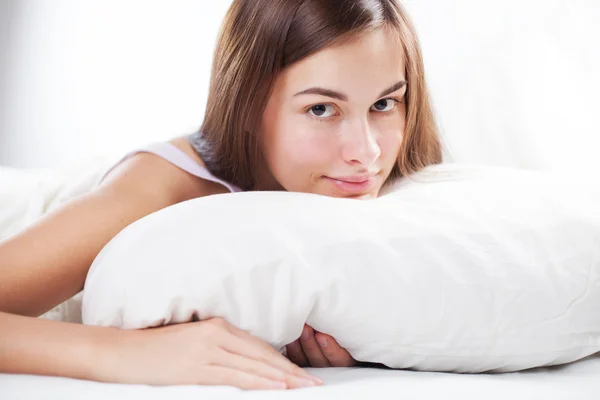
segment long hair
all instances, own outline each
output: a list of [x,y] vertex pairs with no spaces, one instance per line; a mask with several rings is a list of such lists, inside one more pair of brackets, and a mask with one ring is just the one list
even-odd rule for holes
[[396,35],[404,55],[407,84],[406,100],[407,108],[406,123],[397,163],[390,175],[390,179],[411,174],[429,165],[442,162],[442,149],[426,86],[422,54],[414,27],[402,5],[395,0],[234,0],[225,17],[219,34],[213,62],[208,99],[204,120],[198,132],[191,136],[191,141],[210,171],[216,176],[245,190],[251,190],[255,184],[255,171],[260,158],[256,135],[274,83],[279,73],[287,67],[329,46],[348,40],[378,28],[387,28]]

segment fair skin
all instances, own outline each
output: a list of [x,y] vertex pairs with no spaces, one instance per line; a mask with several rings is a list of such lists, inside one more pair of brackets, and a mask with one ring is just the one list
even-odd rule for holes
[[[226,385],[247,389],[271,389],[307,387],[322,384],[298,366],[352,366],[356,362],[333,338],[306,326],[301,337],[287,346],[287,358],[275,351],[271,346],[217,318],[202,321],[150,329],[129,331],[64,323],[35,318],[81,291],[90,265],[103,246],[123,228],[146,215],[182,201],[228,191],[223,186],[196,177],[151,154],[140,153],[123,162],[112,171],[98,188],[64,205],[14,237],[0,243],[0,355],[0,372],[52,375],[107,382],[165,385],[185,384]],[[404,125],[404,86],[381,97],[381,92],[404,80],[402,57],[393,41],[381,30],[361,38],[323,50],[291,67],[279,76],[266,109],[259,138],[265,161],[257,187],[366,199],[376,197],[395,162]],[[343,93],[346,101],[316,94],[296,94],[314,86]],[[198,156],[184,139],[178,138],[171,142],[202,164]]]
[[274,181],[287,191],[317,193],[333,197],[375,198],[395,164],[401,143],[406,111],[403,97],[406,91],[403,58],[400,48],[385,30],[378,30],[361,39],[325,49],[287,69],[278,77],[263,116],[260,142],[266,163]]

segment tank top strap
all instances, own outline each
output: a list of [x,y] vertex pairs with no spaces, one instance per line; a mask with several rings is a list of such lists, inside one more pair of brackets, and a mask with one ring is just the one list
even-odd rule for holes
[[121,160],[111,167],[101,178],[98,183],[100,183],[111,170],[126,159],[138,153],[144,152],[153,154],[169,162],[180,169],[200,178],[220,184],[224,186],[232,192],[241,192],[240,188],[234,185],[216,177],[203,166],[183,151],[178,148],[174,145],[168,142],[155,142],[139,148],[126,154]]

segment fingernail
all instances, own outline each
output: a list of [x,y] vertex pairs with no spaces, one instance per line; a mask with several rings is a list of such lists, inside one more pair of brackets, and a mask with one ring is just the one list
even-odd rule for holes
[[287,389],[287,385],[285,382],[277,381],[270,381],[270,387],[274,389]]
[[312,387],[316,385],[317,383],[316,381],[312,380],[304,379],[300,378],[296,380],[301,387]]
[[299,369],[295,374],[298,378],[303,379],[315,380],[315,377],[310,374],[303,369]]
[[313,381],[319,384],[322,384],[323,382],[322,380],[310,374],[303,369],[301,369],[299,374],[295,375],[297,376],[301,379],[308,379]]
[[315,382],[318,384],[322,384],[323,382],[318,378],[310,374],[303,369],[299,369],[296,374],[297,378],[303,380],[307,379]]
[[318,343],[323,347],[325,348],[328,347],[328,342],[326,338],[326,337],[321,336],[317,338]]

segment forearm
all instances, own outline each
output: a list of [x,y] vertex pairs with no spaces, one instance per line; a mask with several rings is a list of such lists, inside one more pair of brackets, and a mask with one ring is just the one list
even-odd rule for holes
[[70,377],[79,379],[98,380],[106,379],[102,372],[105,359],[104,352],[120,332],[116,329],[81,325],[15,315],[0,312],[0,373],[9,373],[43,375]]

